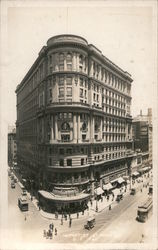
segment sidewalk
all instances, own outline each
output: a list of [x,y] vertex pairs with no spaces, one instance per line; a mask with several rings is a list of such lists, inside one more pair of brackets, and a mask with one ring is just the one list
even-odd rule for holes
[[[130,183],[129,185],[128,183],[126,193],[125,191],[125,187],[122,188],[122,190],[118,189],[116,189],[113,191],[114,195],[114,200],[111,194],[108,201],[107,198],[103,196],[103,201],[99,200],[100,201],[92,200],[92,206],[89,200],[88,205],[89,209],[84,211],[84,213],[80,212],[79,211],[79,216],[77,219],[77,213],[73,214],[71,214],[71,218],[79,220],[80,219],[86,218],[92,215],[97,215],[95,214],[100,213],[104,210],[110,207],[108,205],[115,206],[117,205],[116,198],[118,194],[122,193],[124,197],[129,194],[130,190]],[[60,214],[58,218],[55,217],[55,214],[49,213],[46,212],[41,209],[40,210],[40,214],[45,218],[52,220],[57,220],[55,221],[61,220],[61,216]],[[139,190],[144,186],[142,185],[148,182],[149,182],[149,178],[145,178],[144,176],[142,177],[143,181],[138,183],[137,181],[132,185],[132,188],[137,188],[135,189]],[[38,204],[38,200],[34,197],[32,197],[32,202],[36,208],[38,211],[39,209]],[[28,199],[31,200],[31,196],[29,192],[27,192]],[[20,185],[21,185],[21,182],[19,181],[16,182]],[[98,209],[98,211],[96,211],[96,206]],[[141,178],[136,179],[138,180],[139,179]]]
[[[90,216],[95,215],[102,212],[104,210],[110,207],[108,206],[111,205],[117,205],[116,198],[117,194],[121,193],[120,192],[120,189],[116,189],[118,190],[115,190],[115,195],[114,199],[112,199],[112,195],[110,195],[108,202],[106,197],[103,197],[103,201],[100,200],[100,201],[93,200],[92,202],[92,206],[90,202],[88,204],[89,209],[84,211],[84,214],[81,213],[83,212],[79,212],[79,218],[77,218],[77,213],[73,214],[71,214],[71,218],[73,219],[77,219],[77,220],[89,217]],[[61,220],[61,215],[59,215],[58,219],[55,218],[55,214],[49,213],[46,212],[41,209],[40,212],[42,216],[48,219],[53,220]],[[122,192],[125,197],[129,192],[129,185],[127,186],[127,190],[125,193],[124,190],[126,188],[123,188]],[[96,206],[98,207],[98,211],[96,213]]]

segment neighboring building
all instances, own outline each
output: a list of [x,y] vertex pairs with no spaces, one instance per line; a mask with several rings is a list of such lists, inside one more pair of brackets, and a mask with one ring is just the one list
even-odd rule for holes
[[127,150],[130,150],[132,142],[132,118],[130,114],[131,98],[131,85],[132,79],[130,74],[124,71],[113,63],[100,52],[94,45],[90,44],[82,37],[71,35],[61,35],[50,38],[45,46],[41,50],[38,57],[16,90],[17,98],[17,127],[18,149],[18,162],[22,176],[34,185],[35,190],[41,189],[40,194],[41,202],[48,208],[60,210],[65,206],[74,209],[80,205],[86,204],[90,197],[89,190],[94,196],[95,188],[111,182],[121,176],[127,175],[129,171],[131,160],[131,156],[127,155]]
[[17,151],[16,136],[16,128],[12,126],[13,127],[9,127],[8,138],[8,165],[12,168],[16,165],[17,159]]
[[152,166],[152,110],[150,109],[148,109],[148,114],[143,116],[141,111],[139,115],[137,117],[133,118],[133,125],[132,123],[133,129],[134,149],[136,152],[136,150],[140,150],[142,152],[148,152],[148,165]]

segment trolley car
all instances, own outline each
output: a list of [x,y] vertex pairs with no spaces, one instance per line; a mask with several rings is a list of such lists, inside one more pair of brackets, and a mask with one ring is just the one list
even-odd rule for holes
[[18,205],[21,211],[28,211],[28,202],[26,196],[23,196],[23,195],[19,198],[18,199]]
[[145,222],[148,218],[149,214],[152,210],[153,202],[152,203],[152,199],[151,197],[146,200],[148,201],[145,201],[142,205],[138,206],[137,215],[137,220],[141,222]]

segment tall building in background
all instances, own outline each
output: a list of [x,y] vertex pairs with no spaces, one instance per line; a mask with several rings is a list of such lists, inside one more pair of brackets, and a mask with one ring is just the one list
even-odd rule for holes
[[86,204],[91,195],[101,192],[103,184],[113,183],[117,182],[118,177],[127,175],[129,170],[131,157],[127,152],[132,147],[132,118],[130,113],[131,99],[131,84],[132,80],[131,75],[120,68],[103,55],[101,51],[81,37],[73,35],[61,35],[50,38],[47,42],[47,45],[42,48],[38,57],[22,81],[17,87],[16,91],[17,97],[17,130],[18,164],[20,168],[20,173],[27,181],[28,186],[32,183],[33,188],[39,191],[40,202],[46,209],[49,208],[61,211],[63,208],[68,207],[72,209],[78,208],[82,205]]
[[15,126],[9,126],[8,137],[8,165],[12,168],[16,165],[17,161],[17,151],[16,136],[16,130]]
[[141,110],[140,115],[136,116],[138,117],[133,118],[133,132],[134,146],[134,150],[137,151],[135,150],[148,153],[148,163],[151,167],[152,165],[152,109],[150,108],[149,107],[147,115],[143,115]]

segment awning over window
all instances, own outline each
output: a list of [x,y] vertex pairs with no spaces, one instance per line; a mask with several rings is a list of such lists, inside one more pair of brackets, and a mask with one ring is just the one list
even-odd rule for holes
[[103,185],[103,190],[109,190],[113,188],[114,187],[110,184],[112,183],[107,183],[109,184]]
[[138,176],[140,173],[136,171],[133,173],[131,174],[134,176]]
[[121,184],[126,181],[121,177],[118,178],[110,182],[112,183],[117,182],[120,184]]
[[100,187],[98,187],[98,188],[94,190],[94,192],[96,195],[100,195],[104,193],[103,189]]
[[78,194],[74,196],[70,196],[68,197],[64,196],[60,196],[56,195],[51,192],[48,192],[43,190],[39,190],[38,192],[40,195],[46,199],[48,199],[54,201],[67,203],[65,202],[78,202],[88,199],[90,196],[90,194],[82,193]]
[[145,167],[143,168],[138,170],[138,172],[142,173],[143,172],[147,171],[151,169],[151,167]]

